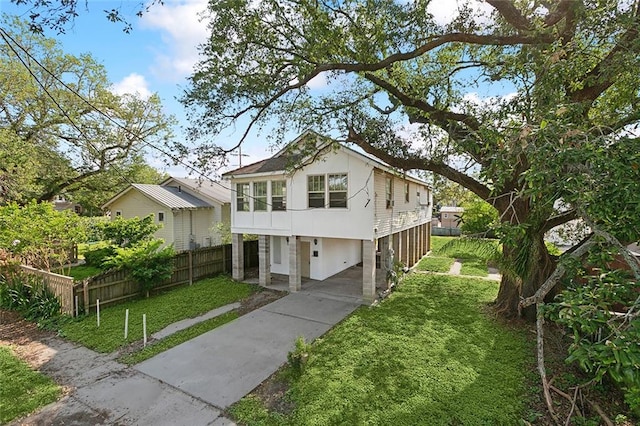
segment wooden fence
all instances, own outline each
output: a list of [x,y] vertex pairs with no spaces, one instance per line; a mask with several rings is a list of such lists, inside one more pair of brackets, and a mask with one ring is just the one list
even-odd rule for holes
[[[176,286],[189,284],[199,279],[216,275],[222,273],[230,273],[232,268],[232,251],[231,244],[201,248],[189,251],[179,252],[174,258],[174,271],[171,277],[155,287],[152,293]],[[96,305],[96,300],[100,300],[100,305],[105,306],[139,296],[139,284],[128,277],[126,271],[107,271],[99,275],[88,279],[76,284],[74,290],[74,296],[78,296],[81,311],[94,309]],[[245,268],[258,267],[258,241],[244,241],[244,258]]]
[[62,313],[66,314],[73,315],[74,311],[74,280],[70,277],[33,268],[25,265],[21,265],[21,271],[29,275],[34,275],[42,278],[44,284],[49,290],[53,292],[60,302]]

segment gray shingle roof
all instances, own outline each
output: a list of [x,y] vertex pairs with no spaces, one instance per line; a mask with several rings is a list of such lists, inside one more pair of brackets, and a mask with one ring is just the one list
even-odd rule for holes
[[180,192],[177,187],[173,187],[147,184],[132,184],[131,186],[159,203],[164,205],[172,209],[183,209],[202,208],[213,207],[213,205],[203,200],[185,192]]

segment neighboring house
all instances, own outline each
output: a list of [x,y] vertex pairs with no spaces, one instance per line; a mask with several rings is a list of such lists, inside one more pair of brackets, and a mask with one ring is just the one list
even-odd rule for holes
[[465,208],[459,207],[443,206],[440,210],[440,223],[442,228],[459,228],[461,224],[461,218]]
[[73,210],[77,215],[82,213],[82,207],[80,204],[69,201],[62,195],[57,195],[52,202],[55,211]]
[[[391,256],[411,267],[429,250],[432,195],[429,186],[421,180],[397,172],[380,161],[311,132],[305,132],[286,147],[270,158],[229,172],[223,175],[232,185],[231,227],[233,251],[233,277],[239,280],[244,278],[242,244],[242,234],[257,234],[259,238],[259,281],[261,285],[270,285],[271,273],[288,275],[290,291],[300,290],[302,277],[323,280],[352,266],[363,263],[363,299],[368,302],[375,298],[376,258],[378,254],[383,268],[391,264]],[[309,143],[314,144],[319,154],[302,154],[303,148],[309,149]]]
[[217,227],[220,222],[230,224],[230,197],[229,190],[218,183],[202,182],[192,179],[170,177],[159,185],[143,184],[132,184],[108,201],[102,208],[110,211],[112,220],[118,217],[128,218],[137,217],[141,218],[153,214],[156,224],[161,224],[162,228],[157,231],[155,236],[164,240],[167,245],[173,244],[176,251],[188,250],[200,247],[221,244],[221,237]]

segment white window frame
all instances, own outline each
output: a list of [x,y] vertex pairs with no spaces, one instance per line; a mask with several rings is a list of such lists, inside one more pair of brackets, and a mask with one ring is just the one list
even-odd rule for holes
[[[326,198],[328,199],[328,208],[348,208],[348,173],[333,173],[327,175],[327,184],[326,186],[328,193]],[[335,177],[341,178],[344,177],[345,182],[345,187],[338,189],[332,189],[332,178]],[[344,194],[344,202],[342,203],[342,199],[334,201],[338,202],[345,205],[332,205],[335,203],[331,196],[333,194]]]
[[[286,180],[278,180],[274,181],[271,181],[271,207],[272,211],[286,211]],[[282,192],[281,194],[275,193],[277,192],[273,190],[277,187],[273,184],[282,184],[281,188]]]
[[159,223],[164,223],[165,219],[165,212],[163,211],[158,211],[157,215],[157,219]]
[[[258,181],[253,183],[253,195],[254,211],[267,211],[267,201],[268,181]],[[258,195],[257,187],[263,187],[264,191],[265,192]]]
[[[236,204],[235,202],[236,211],[241,212],[246,212],[250,211],[250,183],[244,182],[246,183],[236,183]],[[241,204],[242,202],[242,208],[239,208]],[[244,192],[246,188],[246,193]]]
[[[307,202],[308,208],[322,208],[326,207],[326,191],[327,187],[326,182],[326,175],[307,175]],[[322,194],[322,205],[318,206],[312,206],[311,199],[312,201],[311,194]],[[322,189],[320,190],[317,189],[311,190],[312,181],[313,179],[313,184],[321,183]],[[319,198],[315,198],[314,200],[319,200]]]

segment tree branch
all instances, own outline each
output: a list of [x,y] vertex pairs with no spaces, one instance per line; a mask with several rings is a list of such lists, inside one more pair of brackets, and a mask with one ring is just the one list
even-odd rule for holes
[[361,135],[352,128],[350,128],[347,137],[347,141],[355,144],[361,148],[366,152],[378,158],[391,166],[404,170],[420,169],[434,172],[452,181],[457,183],[470,190],[480,197],[486,200],[490,196],[491,190],[481,183],[467,175],[441,162],[436,162],[417,156],[413,156],[409,158],[399,158],[389,153],[387,150],[373,146]]
[[542,228],[543,232],[546,232],[556,227],[566,223],[572,220],[577,219],[578,215],[576,210],[572,209],[547,219],[545,223]]

